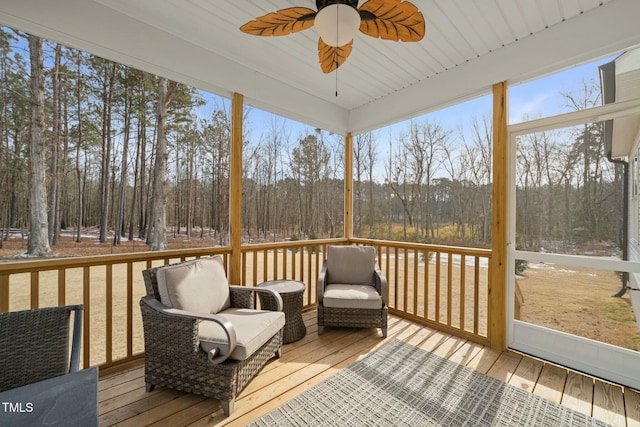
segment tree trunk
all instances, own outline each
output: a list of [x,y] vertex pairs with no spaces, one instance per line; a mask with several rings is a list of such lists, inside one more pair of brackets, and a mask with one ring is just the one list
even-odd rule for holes
[[29,36],[29,42],[31,69],[31,130],[30,201],[30,231],[28,245],[28,254],[34,256],[51,256],[51,250],[48,237],[46,158],[47,156],[44,134],[45,123],[44,118],[44,89],[42,41],[39,37]]
[[60,231],[58,226],[59,222],[60,189],[59,152],[61,137],[61,76],[60,69],[62,52],[60,44],[57,44],[55,50],[54,66],[52,82],[53,84],[53,132],[51,144],[52,149],[51,156],[51,170],[49,184],[50,186],[49,197],[51,209],[49,209],[49,238],[50,244],[55,246],[58,243]]
[[137,194],[139,182],[138,178],[139,174],[139,168],[141,153],[141,142],[140,131],[141,121],[138,117],[138,129],[136,141],[137,141],[136,148],[136,157],[134,163],[134,175],[133,173],[134,182],[132,192],[132,201],[130,209],[129,223],[128,238],[131,242],[134,238],[134,229],[136,206]]
[[139,203],[139,222],[138,226],[139,238],[148,240],[148,235],[147,231],[149,214],[148,203],[147,199],[149,191],[147,175],[146,150],[146,127],[145,120],[142,120],[140,132],[140,138],[139,142],[140,146],[140,175],[139,184],[140,188]]
[[82,57],[79,51],[77,55],[76,71],[77,75],[76,90],[77,127],[76,158],[75,166],[76,178],[76,188],[77,192],[76,199],[76,231],[75,242],[81,242],[81,229],[83,221],[83,196],[83,175],[80,160],[81,149],[83,138],[83,133],[82,96]]
[[117,212],[117,218],[115,226],[113,242],[114,246],[121,243],[121,238],[124,233],[125,220],[125,202],[127,175],[127,165],[130,127],[131,118],[129,88],[125,88],[125,95],[124,128],[120,181],[120,187]]
[[111,106],[115,81],[116,65],[114,62],[109,69],[109,74],[104,76],[105,79],[103,87],[102,132],[102,152],[101,189],[100,234],[99,239],[101,243],[106,243],[107,239],[106,235],[108,229],[110,192],[109,173],[110,168],[112,143],[111,138]]
[[154,170],[154,179],[152,205],[152,221],[153,227],[151,235],[151,251],[167,250],[166,231],[166,190],[168,154],[166,135],[167,108],[169,102],[168,83],[166,78],[159,78],[158,87],[157,116],[157,135],[156,156]]

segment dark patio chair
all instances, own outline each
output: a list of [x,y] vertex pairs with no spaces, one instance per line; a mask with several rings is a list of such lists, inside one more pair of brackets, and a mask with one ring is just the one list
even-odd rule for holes
[[[70,373],[78,371],[79,367],[81,340],[83,305],[71,305],[36,309],[13,312],[0,313],[0,392]],[[75,312],[73,318],[73,334],[70,338],[72,312]]]
[[[231,415],[236,397],[271,358],[280,356],[283,340],[283,328],[285,320],[281,297],[275,292],[269,289],[228,285],[221,256],[216,256],[148,269],[143,271],[147,295],[140,300],[143,321],[145,348],[145,379],[147,390],[151,390],[157,385],[215,398],[220,400],[225,414]],[[273,301],[269,304],[275,311],[253,309],[254,295],[258,292]]]
[[378,267],[375,258],[375,248],[370,246],[344,246],[330,245],[327,249],[327,255],[317,281],[318,303],[317,315],[318,321],[318,334],[322,334],[325,326],[369,328],[381,328],[383,338],[387,336],[387,319],[388,315],[387,300],[387,280]]

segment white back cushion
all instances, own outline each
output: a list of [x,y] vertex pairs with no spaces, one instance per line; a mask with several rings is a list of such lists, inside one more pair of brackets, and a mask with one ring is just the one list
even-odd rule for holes
[[374,285],[375,252],[375,248],[371,246],[344,246],[330,245],[327,249],[327,266],[329,283],[353,284],[364,285]]
[[201,258],[159,268],[157,272],[158,289],[162,303],[167,306],[197,313],[209,314],[216,314],[230,306],[229,289],[223,263],[222,256],[218,255],[210,258]]

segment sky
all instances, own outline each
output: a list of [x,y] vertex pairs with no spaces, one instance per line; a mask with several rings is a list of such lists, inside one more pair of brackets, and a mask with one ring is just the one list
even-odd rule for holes
[[[561,93],[578,91],[583,86],[583,82],[587,82],[592,79],[599,83],[598,66],[613,60],[618,55],[614,55],[578,66],[541,78],[509,87],[509,120],[510,124],[521,122],[525,118],[532,119],[551,116],[570,111]],[[388,136],[398,134],[409,129],[412,121],[419,122],[426,120],[439,123],[444,128],[455,130],[461,125],[460,117],[471,118],[475,116],[490,115],[492,110],[492,103],[491,94],[405,121],[374,131],[377,135],[385,135],[384,139],[388,142]],[[273,114],[252,108],[248,118],[248,124],[251,128],[253,137],[259,137],[262,128],[270,128]],[[220,107],[224,102],[228,110],[229,101],[207,93],[202,93],[208,103],[199,112],[204,116],[209,116],[212,110]],[[297,137],[306,132],[314,132],[314,127],[290,120],[281,118],[292,131],[290,136]]]
[[[528,120],[551,116],[572,111],[562,94],[580,91],[586,82],[593,80],[599,85],[599,76],[598,67],[615,59],[616,54],[540,78],[509,87],[509,123],[513,124]],[[437,123],[445,129],[453,131],[452,143],[459,141],[458,132],[460,128],[464,133],[468,132],[474,117],[481,118],[485,115],[490,117],[492,112],[492,97],[489,92],[487,95],[373,131],[374,137],[378,144],[378,160],[376,180],[384,181],[384,161],[388,156],[389,142],[397,142],[401,133],[407,133],[413,121],[419,124],[425,121]],[[249,131],[248,135],[250,142],[259,143],[261,137],[271,129],[274,114],[252,108],[245,123]],[[296,140],[309,133],[315,132],[314,127],[281,117],[275,116],[280,124],[285,126],[289,134],[290,143],[295,144]],[[203,96],[207,101],[207,105],[201,108],[199,114],[210,116],[212,110],[218,108],[230,109],[230,101],[204,92]]]

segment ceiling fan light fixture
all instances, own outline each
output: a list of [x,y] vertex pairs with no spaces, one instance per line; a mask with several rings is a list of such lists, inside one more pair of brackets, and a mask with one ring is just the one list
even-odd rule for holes
[[348,5],[340,4],[331,4],[323,8],[316,14],[314,22],[314,27],[317,33],[327,45],[335,47],[343,46],[351,41],[361,25],[361,20],[359,12],[354,8]]

